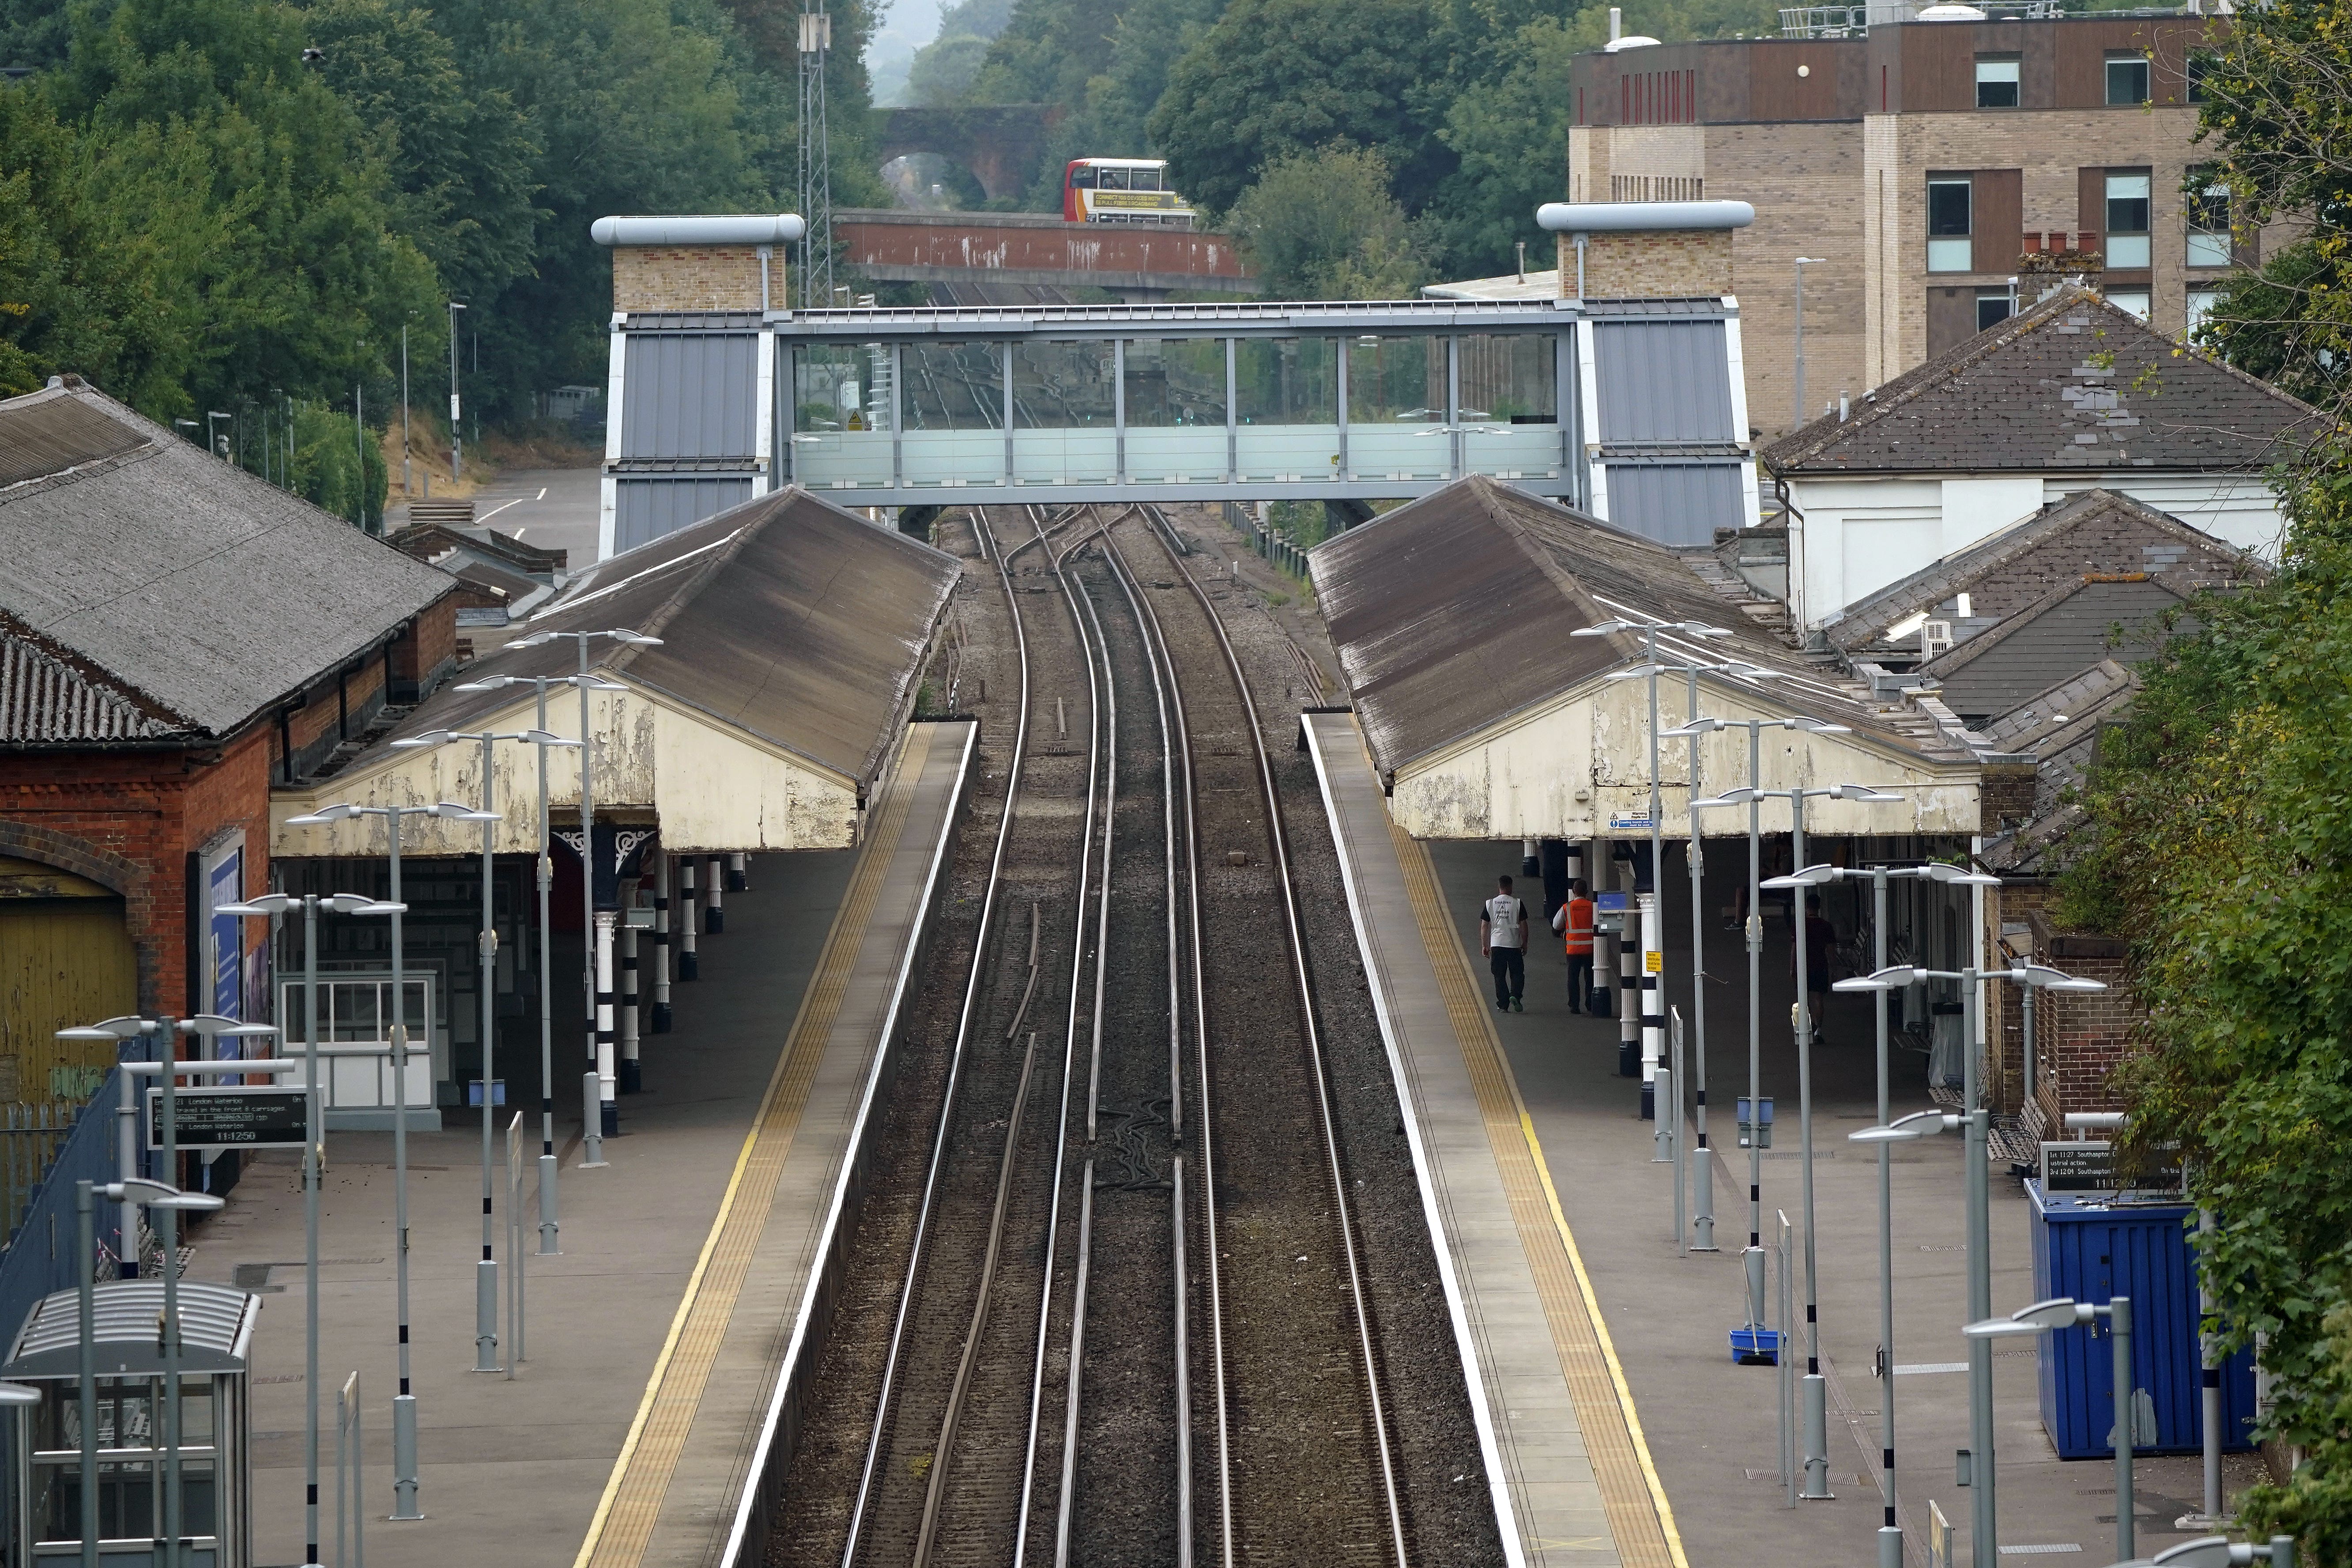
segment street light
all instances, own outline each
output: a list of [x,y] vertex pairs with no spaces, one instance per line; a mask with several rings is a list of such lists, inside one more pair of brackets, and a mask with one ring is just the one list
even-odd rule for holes
[[480,964],[478,1035],[480,1056],[482,1243],[477,1268],[477,1372],[499,1372],[497,1363],[499,1297],[493,1209],[493,1130],[496,1074],[494,1043],[496,933],[494,906],[496,826],[502,818],[496,809],[493,746],[498,740],[517,741],[541,746],[575,744],[543,730],[464,732],[437,729],[392,742],[394,750],[429,749],[457,741],[480,743],[481,795],[480,807],[467,817],[482,826],[481,903],[478,953]]
[[454,300],[448,302],[450,384],[449,412],[451,433],[452,483],[462,483],[461,459],[462,437],[460,431],[460,400],[458,385],[458,340],[457,314],[468,307]]
[[276,918],[299,908],[304,915],[304,1074],[306,1133],[303,1169],[306,1239],[306,1567],[320,1563],[318,1514],[319,1415],[319,1212],[323,1141],[322,1110],[318,1067],[317,930],[319,911],[371,917],[402,913],[405,906],[352,893],[295,895],[274,891],[239,902],[215,905],[215,912],[238,918]]
[[[553,1138],[552,1000],[550,943],[551,878],[549,746],[540,746],[537,870],[540,942],[539,959],[542,1148],[540,1156],[540,1256],[559,1254],[558,1163]],[[548,731],[547,690],[551,685],[575,685],[581,689],[584,710],[589,690],[626,690],[625,686],[582,674],[563,678],[498,676],[461,684],[456,689],[471,693],[528,684],[536,691],[538,730]],[[583,711],[583,740],[566,743],[583,748],[583,791],[587,792],[586,724]]]
[[614,682],[592,683],[589,669],[590,640],[602,637],[629,647],[659,647],[663,640],[627,628],[591,631],[541,631],[516,640],[511,647],[537,647],[568,638],[576,641],[578,664],[574,683],[580,691],[583,754],[581,772],[581,858],[583,868],[583,994],[589,1061],[596,1085],[583,1110],[583,1167],[602,1166],[602,1138],[617,1133],[617,1107],[609,986],[598,985],[600,966],[609,973],[611,924],[595,919],[593,782],[593,748],[590,696],[593,689],[627,689]]
[[1794,360],[1794,417],[1791,429],[1801,427],[1806,423],[1805,362],[1803,344],[1803,312],[1802,268],[1811,264],[1825,264],[1827,258],[1801,257],[1792,258],[1795,284]]
[[[154,1208],[165,1214],[217,1211],[225,1203],[217,1195],[184,1193],[168,1184],[136,1176],[101,1185],[84,1181],[76,1184],[78,1237],[79,1246],[79,1405],[80,1448],[81,1559],[84,1568],[98,1568],[100,1534],[96,1394],[95,1281],[95,1200],[101,1193],[108,1202]],[[164,1340],[167,1348],[176,1340],[176,1325],[170,1322],[168,1304]],[[165,1271],[167,1282],[177,1273],[176,1259],[166,1258]],[[26,1404],[21,1393],[10,1392],[0,1403]],[[170,1541],[169,1556],[176,1558],[176,1537]],[[89,1037],[79,1031],[68,1037]],[[117,1445],[127,1447],[119,1432]]]
[[[1882,1355],[1885,1373],[1882,1398],[1884,1519],[1879,1533],[1880,1568],[1902,1568],[1903,1538],[1896,1516],[1895,1401],[1891,1376],[1895,1352],[1891,1258],[1891,1141],[1853,1134],[1849,1138],[1877,1144]],[[1998,886],[1998,879],[1938,861],[1914,867],[1843,868],[1824,864],[1811,866],[1774,882],[1796,886],[1821,885],[1836,879],[1866,879],[1873,883],[1874,967],[1887,966],[1887,885],[1890,879],[1923,880],[1948,886]],[[1888,993],[1875,991],[1877,1111],[1881,1126],[1887,1124],[1890,1113]]]
[[[1817,1263],[1812,1138],[1811,1134],[1811,1055],[1813,1028],[1811,1010],[1807,919],[1801,896],[1792,895],[1791,922],[1796,979],[1796,1027],[1800,1079],[1801,1204],[1804,1215],[1808,1370],[1803,1382],[1806,1457],[1805,1500],[1829,1500],[1825,1381],[1820,1371]],[[1808,798],[1829,798],[1872,803],[1895,803],[1903,797],[1853,783],[1807,789],[1765,790],[1753,785],[1730,790],[1701,805],[1756,804],[1766,798],[1786,798],[1791,805],[1792,863],[1804,860],[1803,801]],[[1800,722],[1790,726],[1818,734],[1845,728],[1815,722]],[[1788,885],[1784,878],[1759,881],[1758,890]],[[1761,910],[1751,906],[1751,919],[1759,919]]]
[[[1903,1125],[1916,1125],[1918,1131],[1961,1131],[1966,1142],[1969,1321],[1990,1317],[1990,1261],[1988,1142],[1989,1114],[1981,1102],[1976,1034],[1980,983],[1993,978],[2036,988],[2069,992],[2105,991],[2102,982],[2069,976],[2047,966],[2030,964],[2004,969],[1942,971],[1912,966],[1883,966],[1869,975],[1836,982],[1832,989],[1844,993],[1892,990],[1934,979],[1956,980],[1961,985],[1964,1006],[1964,1114],[1954,1116],[1928,1113],[1905,1119]],[[1974,1568],[1999,1568],[1990,1346],[1972,1339],[1969,1352],[1971,1439],[1969,1472],[1971,1495],[1971,1552]]]
[[219,411],[207,411],[205,418],[208,449],[212,454],[226,459],[226,452],[215,432],[215,421],[235,418],[233,413]]
[[1973,1344],[2000,1337],[2032,1335],[2066,1327],[2090,1324],[2102,1316],[2110,1319],[2117,1502],[2116,1550],[2118,1560],[2131,1559],[2135,1549],[2133,1453],[2135,1447],[2135,1384],[2131,1346],[2131,1307],[2128,1296],[2117,1294],[2103,1304],[2081,1303],[2067,1298],[2048,1300],[2025,1307],[2006,1319],[1994,1318],[1970,1322],[1962,1331]]
[[2232,1542],[2219,1535],[2184,1542],[2158,1553],[2154,1558],[2114,1564],[2111,1568],[2245,1568],[2253,1564],[2263,1564],[2267,1568],[2295,1568],[2297,1561],[2293,1537],[2277,1534],[2265,1543]]
[[[1691,672],[1704,666],[1660,664],[1658,640],[1660,632],[1676,632],[1694,638],[1713,639],[1731,637],[1729,630],[1696,622],[1636,621],[1621,616],[1571,630],[1571,637],[1595,637],[1638,631],[1644,638],[1644,662],[1611,672],[1604,679],[1614,681],[1645,678],[1648,685],[1650,803],[1647,814],[1651,845],[1652,891],[1642,906],[1641,1047],[1642,1067],[1641,1113],[1645,1120],[1656,1116],[1655,1076],[1664,1050],[1665,1020],[1664,1008],[1662,813],[1657,679],[1660,674]],[[1695,951],[1694,971],[1702,966]],[[1691,855],[1699,854],[1695,837]]]
[[421,1520],[416,1408],[411,1384],[407,1183],[408,1035],[403,932],[402,829],[410,816],[480,822],[484,814],[446,800],[428,806],[367,806],[339,803],[286,820],[289,827],[331,825],[358,817],[381,816],[387,821],[390,867],[392,1012],[389,1037],[394,1069],[398,1387],[394,1401],[394,1500],[392,1521]]

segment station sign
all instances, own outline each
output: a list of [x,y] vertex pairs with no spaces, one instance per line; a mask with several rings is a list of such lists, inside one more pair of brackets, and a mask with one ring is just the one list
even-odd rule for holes
[[[296,1087],[215,1085],[179,1089],[174,1097],[174,1119],[177,1147],[187,1152],[262,1148],[302,1148],[306,1141],[305,1089]],[[152,1086],[147,1089],[149,1148],[163,1149],[162,1089]]]
[[2120,1169],[2117,1153],[2111,1142],[2101,1141],[2044,1142],[2041,1146],[2041,1186],[2046,1195],[2110,1196],[2126,1202],[2178,1202],[2185,1194],[2184,1173],[2178,1151],[2157,1152],[2153,1167],[2141,1169],[2136,1180],[2127,1181]]

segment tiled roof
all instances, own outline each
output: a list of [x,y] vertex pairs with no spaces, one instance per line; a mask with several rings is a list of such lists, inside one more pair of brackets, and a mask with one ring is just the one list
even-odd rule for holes
[[2083,469],[2261,472],[2316,431],[2322,416],[2295,398],[2176,342],[2090,291],[2072,285],[1866,395],[1843,422],[1830,415],[1788,435],[1760,454],[1770,472],[1786,478],[1843,473],[2029,471]]
[[225,736],[275,702],[366,652],[454,589],[450,576],[411,559],[345,521],[211,455],[76,380],[0,403],[0,609],[30,642],[12,668],[12,740],[125,740],[154,735]]
[[1850,653],[1878,646],[1889,628],[1922,612],[1932,614],[1962,593],[1971,595],[1971,618],[1954,626],[1962,642],[2042,598],[2054,588],[2081,581],[2084,574],[2150,574],[2184,592],[2196,586],[2260,576],[2267,568],[2232,545],[2121,494],[2096,489],[2084,491],[1878,591],[1851,606],[1824,634],[1838,649]]

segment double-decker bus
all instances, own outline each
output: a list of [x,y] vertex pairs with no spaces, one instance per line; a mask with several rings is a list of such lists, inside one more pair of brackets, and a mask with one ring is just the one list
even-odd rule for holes
[[1114,224],[1136,224],[1192,228],[1194,212],[1181,195],[1166,187],[1166,160],[1083,158],[1070,161],[1066,166],[1064,191],[1064,215],[1066,221]]

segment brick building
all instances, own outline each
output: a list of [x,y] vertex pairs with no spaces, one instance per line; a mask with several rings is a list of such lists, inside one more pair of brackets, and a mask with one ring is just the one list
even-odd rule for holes
[[265,933],[209,909],[268,887],[269,793],[349,754],[376,725],[443,681],[455,665],[454,579],[215,458],[68,376],[0,405],[0,1100],[79,1098],[104,1063],[52,1038],[57,1027],[141,1009],[254,1016],[265,988]]
[[[1753,203],[1759,217],[1737,236],[1735,290],[1748,325],[1746,365],[1752,420],[1768,439],[1938,354],[2013,311],[2018,278],[2030,300],[2042,285],[2035,269],[2075,270],[2169,337],[2185,331],[2231,264],[2258,262],[2263,236],[2231,236],[2226,196],[2198,187],[2192,60],[2227,22],[2168,10],[2055,17],[2042,5],[1991,5],[1960,19],[1858,26],[1866,7],[1817,7],[1807,36],[1612,48],[1577,59],[1568,174],[1571,202],[1729,196]],[[1805,409],[1795,409],[1796,259],[1804,256]]]

